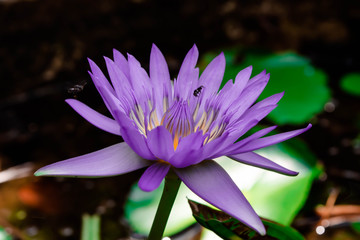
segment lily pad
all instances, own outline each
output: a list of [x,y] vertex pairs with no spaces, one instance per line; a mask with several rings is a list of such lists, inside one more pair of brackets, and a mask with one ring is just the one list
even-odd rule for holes
[[205,205],[189,200],[189,203],[194,217],[200,224],[206,228],[211,230],[223,239],[228,240],[304,240],[304,237],[294,229],[288,226],[285,226],[269,220],[262,218],[261,219],[266,229],[266,235],[262,236],[236,219],[221,211],[216,210]]
[[[284,225],[288,226],[306,201],[312,182],[321,172],[320,168],[316,164],[315,158],[304,143],[296,139],[292,139],[284,143],[262,149],[258,153],[269,158],[282,165],[289,168],[300,172],[298,176],[294,177],[290,177],[242,164],[225,157],[218,158],[217,162],[222,165],[243,192],[257,213],[261,216]],[[138,233],[146,236],[149,232],[162,193],[163,185],[153,192],[143,192],[135,184],[132,189],[125,207],[125,216],[133,230]],[[186,200],[187,198],[204,204],[208,204],[198,197],[182,184],[180,188],[165,231],[165,235],[168,236],[175,234],[188,227],[195,222],[190,209]]]
[[[323,107],[329,100],[331,95],[330,90],[327,85],[327,75],[322,71],[312,66],[309,59],[292,52],[278,53],[255,52],[253,51],[243,52],[237,49],[232,49],[224,52],[227,63],[224,79],[222,86],[230,79],[234,79],[238,72],[249,65],[253,66],[253,77],[265,69],[271,75],[269,83],[259,98],[259,100],[263,99],[273,94],[285,91],[285,94],[278,107],[268,115],[268,119],[277,124],[301,124],[309,121],[315,115],[323,111]],[[199,65],[202,68],[207,65],[209,61],[215,54],[210,53],[203,58]],[[239,56],[244,58],[238,63]]]
[[350,94],[360,96],[360,73],[350,73],[346,75],[341,79],[340,85],[343,90]]

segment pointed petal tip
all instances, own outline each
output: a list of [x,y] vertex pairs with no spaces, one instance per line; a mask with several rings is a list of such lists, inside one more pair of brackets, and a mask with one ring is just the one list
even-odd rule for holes
[[120,53],[117,49],[113,48],[113,53],[114,55],[118,53]]
[[106,56],[103,56],[103,57],[106,62],[113,61],[111,59]]
[[221,52],[218,56],[221,62],[221,63],[225,64],[226,62],[225,56],[224,52]]
[[[256,231],[261,235],[265,235],[266,231],[264,226],[260,219],[249,203],[224,169],[212,160],[209,160],[197,165],[182,169],[174,169],[178,176],[190,190],[203,199],[224,212],[235,218]],[[208,184],[204,184],[205,181]],[[222,196],[228,196],[225,198]]]
[[140,65],[139,61],[132,55],[129,53],[127,53],[127,57],[128,61],[129,64],[133,64]]
[[89,64],[92,70],[93,70],[93,67],[97,67],[96,63],[91,59],[89,58],[87,58]]
[[260,229],[255,229],[261,236],[265,236],[266,234],[266,230],[264,226],[263,225],[258,228]]
[[152,43],[152,49],[154,49],[158,50],[159,49],[155,43]]
[[190,50],[190,52],[198,54],[198,49],[196,44],[194,42],[194,44]]
[[127,60],[123,54],[118,50],[114,48],[113,49],[113,57],[115,62],[116,60],[116,59],[121,61],[122,59],[126,61],[124,62],[127,62]]
[[38,176],[36,177],[41,176],[45,175],[45,173],[39,170],[42,170],[40,169],[38,170],[34,173],[34,176]]

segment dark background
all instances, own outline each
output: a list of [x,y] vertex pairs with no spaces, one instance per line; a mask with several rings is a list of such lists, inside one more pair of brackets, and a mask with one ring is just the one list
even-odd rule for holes
[[[276,0],[264,1],[159,1],[142,0],[124,1],[108,0],[104,1],[66,0],[51,1],[41,0],[18,1],[14,0],[0,0],[0,171],[14,166],[27,167],[24,163],[30,162],[32,169],[57,161],[96,150],[120,141],[119,137],[108,134],[90,125],[66,105],[64,99],[76,97],[102,113],[106,110],[87,73],[89,69],[86,58],[92,58],[103,70],[105,65],[102,56],[112,56],[112,49],[116,48],[123,53],[129,52],[137,58],[147,70],[151,44],[156,43],[167,59],[172,77],[176,76],[183,57],[195,42],[201,55],[208,51],[238,46],[256,48],[279,52],[291,49],[311,59],[312,64],[326,72],[333,99],[337,107],[335,111],[314,116],[317,124],[303,138],[325,167],[326,177],[316,182],[299,220],[294,223],[303,234],[312,234],[317,217],[312,209],[319,203],[324,204],[332,188],[337,187],[341,189],[338,202],[348,204],[359,204],[360,200],[360,163],[359,158],[360,146],[349,143],[358,136],[360,127],[359,98],[345,94],[339,88],[339,80],[345,73],[359,71],[360,63],[359,41],[360,11],[360,1],[313,0],[297,1]],[[86,212],[103,214],[103,239],[113,239],[128,236],[129,231],[122,219],[122,206],[130,187],[140,175],[139,171],[127,175],[108,179],[62,179],[26,177],[14,174],[11,181],[0,182],[0,224],[15,235],[27,235],[39,239],[79,239],[80,215]],[[88,81],[82,92],[75,94],[67,92],[70,87]],[[303,224],[300,220],[310,218],[309,224]],[[352,175],[344,174],[351,169]]]

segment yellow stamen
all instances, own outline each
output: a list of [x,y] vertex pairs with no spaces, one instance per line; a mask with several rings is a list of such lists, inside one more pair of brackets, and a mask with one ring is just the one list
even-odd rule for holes
[[179,138],[177,132],[174,137],[174,144],[173,142],[174,148],[174,152],[177,148],[179,143]]

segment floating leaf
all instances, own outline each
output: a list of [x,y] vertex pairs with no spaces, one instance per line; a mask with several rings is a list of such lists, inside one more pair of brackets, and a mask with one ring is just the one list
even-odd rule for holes
[[360,73],[350,73],[346,75],[341,79],[340,85],[342,89],[350,94],[356,95],[359,96],[360,94]]
[[[285,94],[278,107],[268,115],[268,119],[278,124],[299,124],[307,122],[316,114],[322,112],[325,104],[330,98],[330,91],[326,84],[327,80],[326,74],[320,70],[313,67],[308,59],[295,53],[289,52],[279,54],[249,51],[244,53],[237,49],[232,49],[224,52],[227,64],[224,79],[222,86],[230,79],[235,79],[236,74],[241,70],[249,65],[253,65],[253,72],[252,76],[259,73],[265,69],[271,76],[269,83],[259,98],[259,100],[263,99],[273,94],[285,91]],[[214,55],[210,53],[204,57],[199,66],[202,68],[208,64],[209,59]],[[244,56],[242,61],[237,62],[238,56]]]
[[[257,152],[262,155],[268,157],[278,163],[293,170],[300,171],[299,175],[295,177],[290,177],[243,164],[234,161],[226,157],[218,158],[217,162],[222,165],[243,192],[257,213],[261,216],[284,225],[289,225],[303,205],[306,200],[313,180],[322,172],[316,164],[316,159],[312,154],[304,143],[295,139],[279,144],[265,148]],[[134,231],[143,235],[147,235],[150,229],[162,193],[163,185],[152,192],[143,192],[135,184],[132,189],[125,207],[125,215]],[[180,188],[165,231],[165,235],[168,236],[178,233],[195,222],[187,203],[186,197],[195,201],[207,204],[188,189],[182,184]]]
[[81,240],[100,240],[100,216],[98,215],[94,215],[84,214],[82,218],[82,219]]
[[194,218],[203,226],[213,231],[222,238],[226,240],[241,240],[239,239],[248,240],[304,240],[304,237],[294,229],[288,226],[285,226],[266,219],[262,218],[261,219],[266,229],[267,233],[265,236],[262,236],[236,219],[221,211],[216,210],[209,207],[205,205],[189,200],[190,207],[191,207]]

